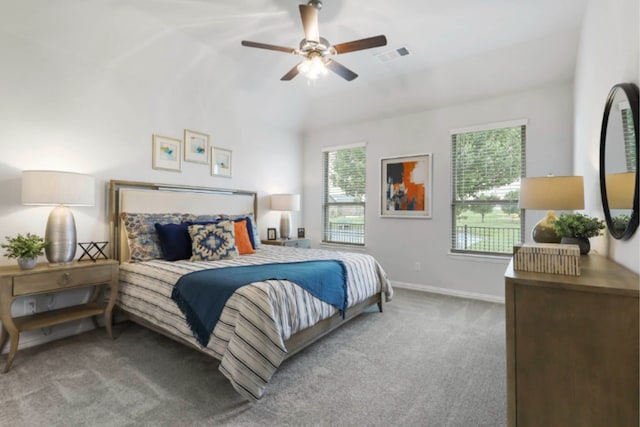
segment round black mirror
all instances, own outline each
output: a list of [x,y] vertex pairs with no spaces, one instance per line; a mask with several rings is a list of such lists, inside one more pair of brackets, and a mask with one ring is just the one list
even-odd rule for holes
[[609,93],[605,107],[601,129],[600,148],[600,185],[603,208],[606,221],[610,233],[614,238],[625,240],[630,238],[638,227],[639,220],[638,211],[638,136],[638,106],[639,98],[638,87],[632,83],[623,83],[613,86]]

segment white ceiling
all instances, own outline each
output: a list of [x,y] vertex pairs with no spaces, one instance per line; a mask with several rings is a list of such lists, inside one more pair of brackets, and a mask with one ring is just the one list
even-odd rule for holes
[[[279,79],[300,60],[300,56],[240,46],[241,39],[297,48],[303,34],[297,0],[112,0],[106,2],[90,1],[97,8],[109,7],[122,23],[141,18],[156,22],[169,33],[179,32],[201,44],[204,51],[215,55],[220,65],[215,71],[213,92],[237,94],[232,102],[248,115],[273,124],[301,130],[422,110],[525,89],[558,81],[567,81],[573,79],[580,26],[588,0],[341,0],[325,0],[319,15],[320,35],[335,44],[382,34],[387,36],[388,46],[340,55],[334,58],[360,76],[349,83],[332,72],[311,84],[301,75],[286,83]],[[65,0],[26,8],[29,3],[11,3],[16,10],[19,4],[24,18],[20,24],[8,14],[4,26],[22,37],[38,38],[40,43],[53,43],[50,28],[57,26],[93,27],[87,3]],[[108,37],[92,37],[90,46],[81,46],[84,37],[80,34],[61,36],[57,44],[75,52],[82,49],[86,56],[109,51],[110,44],[118,34],[117,30]],[[384,64],[375,55],[405,46],[411,54]],[[140,34],[140,40],[131,40],[130,45],[140,49],[149,45],[148,35]],[[238,82],[232,93],[228,87],[230,75]],[[37,20],[45,7],[50,15]],[[135,31],[128,31],[126,38],[137,37]]]
[[[263,114],[283,114],[290,124],[297,123],[300,128],[309,128],[415,111],[533,87],[555,81],[569,80],[573,77],[579,32],[587,0],[370,0],[366,1],[326,0],[319,14],[320,35],[335,44],[381,34],[387,35],[388,46],[341,55],[335,59],[360,75],[355,81],[347,82],[332,73],[311,84],[301,75],[288,83],[278,80],[301,58],[286,53],[241,47],[242,39],[296,48],[303,35],[297,4],[298,0],[245,0],[223,1],[201,0],[137,0],[129,5],[198,40],[216,50],[223,50],[230,56],[254,94],[272,99],[287,98],[290,108],[276,108]],[[410,55],[384,63],[375,55],[404,46],[409,49]],[[277,121],[283,118],[276,116],[271,119]]]

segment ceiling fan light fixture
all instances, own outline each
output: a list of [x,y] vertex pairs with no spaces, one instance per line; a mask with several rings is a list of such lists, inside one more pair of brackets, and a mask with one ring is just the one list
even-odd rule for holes
[[298,71],[303,75],[309,79],[313,80],[317,79],[321,75],[327,75],[327,70],[323,56],[317,55],[309,56],[309,57],[298,65]]
[[328,56],[331,56],[383,46],[387,45],[387,40],[384,35],[380,35],[333,45],[319,35],[318,26],[318,12],[322,7],[322,0],[310,0],[307,5],[302,4],[298,5],[305,37],[301,40],[299,49],[295,49],[276,45],[242,40],[241,45],[249,47],[278,51],[303,56],[304,60],[289,70],[280,80],[289,81],[301,73],[311,81],[331,71],[347,81],[351,81],[358,77],[356,73]]

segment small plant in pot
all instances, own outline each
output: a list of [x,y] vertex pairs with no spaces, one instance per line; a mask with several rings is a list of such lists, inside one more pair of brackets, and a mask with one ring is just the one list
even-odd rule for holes
[[35,234],[27,233],[26,236],[19,234],[15,237],[6,236],[7,243],[0,245],[4,249],[6,249],[5,254],[6,258],[16,258],[19,264],[22,269],[30,269],[36,266],[38,256],[42,255],[46,245],[45,240],[41,237]]
[[631,220],[629,215],[625,214],[621,214],[614,217],[612,217],[612,225],[614,230],[619,233],[624,233],[630,221]]
[[589,238],[601,235],[602,231],[605,227],[604,221],[597,218],[578,213],[565,214],[556,219],[552,224],[557,235],[561,237],[561,244],[577,244],[580,248],[581,254],[587,254],[590,250],[590,245]]

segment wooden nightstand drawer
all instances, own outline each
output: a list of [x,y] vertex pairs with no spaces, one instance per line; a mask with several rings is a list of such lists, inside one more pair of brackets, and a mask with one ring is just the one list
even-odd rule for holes
[[311,243],[309,239],[280,239],[276,240],[262,240],[261,242],[266,245],[283,246],[289,247],[306,248],[311,248]]
[[13,278],[13,295],[16,296],[32,294],[42,292],[50,292],[59,289],[71,288],[79,286],[85,286],[110,282],[114,270],[112,266],[105,265],[79,269],[73,268],[57,271],[46,271],[18,276]]
[[292,240],[285,243],[284,245],[290,247],[306,248],[310,248],[310,241],[307,239],[303,239],[301,240]]

